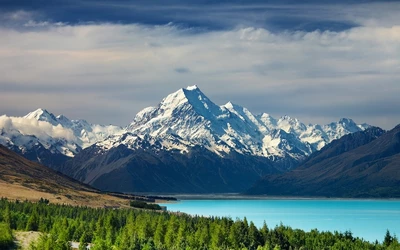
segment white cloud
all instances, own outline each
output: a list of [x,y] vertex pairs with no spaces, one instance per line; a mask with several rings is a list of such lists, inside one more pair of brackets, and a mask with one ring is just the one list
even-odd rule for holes
[[[305,122],[325,122],[336,118],[341,111],[345,117],[349,113],[361,118],[370,117],[368,122],[389,128],[397,123],[400,112],[383,121],[380,117],[387,112],[389,105],[400,105],[399,95],[400,65],[400,25],[381,25],[374,21],[374,25],[357,27],[341,32],[289,32],[273,33],[265,29],[251,27],[209,32],[178,28],[171,24],[163,26],[96,24],[63,25],[47,23],[43,26],[33,22],[29,30],[21,30],[0,27],[0,99],[9,101],[2,103],[0,110],[32,110],[40,106],[71,117],[87,118],[93,122],[127,124],[141,108],[155,105],[167,94],[187,85],[197,84],[216,104],[222,104],[230,99],[257,112],[266,112],[276,115],[288,114],[306,118]],[[378,109],[369,115],[363,106],[373,101]],[[274,100],[274,110],[270,110],[269,96]],[[313,116],[320,118],[325,109],[325,120],[314,120]],[[300,108],[313,110],[309,113],[299,112]],[[185,69],[186,74],[179,73],[176,69]]]
[[14,131],[18,131],[20,133],[24,135],[33,135],[40,139],[45,141],[50,138],[63,139],[74,142],[76,138],[74,136],[72,130],[65,128],[60,125],[54,126],[48,122],[35,120],[36,119],[27,119],[20,117],[9,117],[4,115],[0,117],[0,127],[7,133],[14,134]]

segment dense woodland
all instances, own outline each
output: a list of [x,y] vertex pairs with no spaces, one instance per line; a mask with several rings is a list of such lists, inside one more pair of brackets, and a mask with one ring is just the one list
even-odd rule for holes
[[370,243],[361,239],[353,237],[350,232],[320,232],[316,229],[309,232],[280,225],[270,229],[265,222],[263,228],[257,228],[251,221],[237,219],[214,217],[207,218],[166,212],[147,211],[136,209],[100,209],[49,204],[43,201],[37,203],[23,202],[10,202],[5,199],[0,199],[0,249],[8,249],[13,243],[12,232],[16,230],[29,231],[41,231],[43,235],[36,244],[31,246],[31,249],[50,250],[58,250],[69,249],[69,241],[81,242],[80,246],[82,250],[87,243],[92,243],[92,250],[102,249],[106,250],[117,249],[273,249],[400,249],[400,245],[396,238],[392,236],[387,232],[386,236],[382,236],[383,243]]

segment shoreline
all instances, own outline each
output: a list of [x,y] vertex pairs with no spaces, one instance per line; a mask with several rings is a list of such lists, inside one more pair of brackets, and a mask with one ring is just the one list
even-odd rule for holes
[[175,203],[181,200],[333,200],[341,200],[345,201],[348,200],[373,201],[377,200],[394,201],[400,201],[400,198],[385,198],[365,197],[359,198],[337,197],[328,197],[298,196],[277,196],[255,195],[244,195],[236,193],[231,193],[209,194],[200,194],[168,193],[134,193],[140,195],[163,196],[173,197],[177,199],[176,201],[170,200],[157,200],[156,203]]
[[[398,224],[393,226],[392,221],[399,221],[396,217],[399,213],[398,210],[400,199],[374,199],[326,198],[282,197],[257,197],[260,199],[240,199],[240,196],[233,196],[237,199],[232,198],[232,194],[229,196],[224,196],[225,199],[213,199],[214,195],[196,195],[194,199],[192,195],[181,195],[181,197],[175,196],[181,200],[174,204],[165,204],[170,212],[178,211],[187,214],[204,217],[226,217],[243,219],[245,216],[248,221],[252,221],[256,227],[261,227],[264,220],[271,227],[278,226],[282,223],[287,226],[309,232],[314,229],[322,231],[332,232],[336,231],[341,232],[350,231],[356,236],[371,242],[382,239],[372,237],[369,229],[365,232],[369,225],[374,225],[376,234],[381,231],[383,235],[385,229],[390,229],[390,232],[399,233]],[[364,226],[354,226],[360,224]],[[383,212],[374,212],[379,210]],[[378,221],[376,218],[382,218]],[[376,206],[375,203],[380,205]]]

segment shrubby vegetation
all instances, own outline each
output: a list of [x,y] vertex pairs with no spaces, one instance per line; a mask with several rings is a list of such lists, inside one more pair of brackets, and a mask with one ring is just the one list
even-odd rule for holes
[[145,201],[131,200],[130,202],[130,206],[132,207],[145,209],[156,210],[160,210],[162,209],[160,205],[152,203],[152,204],[144,202]]
[[50,201],[47,199],[40,198],[39,203],[49,204]]
[[265,223],[263,227],[258,228],[251,222],[237,219],[213,217],[208,218],[165,212],[148,211],[133,209],[100,209],[40,203],[20,202],[12,202],[2,199],[0,203],[0,229],[8,233],[10,228],[16,230],[31,230],[43,232],[43,235],[32,249],[49,250],[60,250],[69,249],[69,241],[76,241],[81,243],[81,250],[88,243],[92,243],[92,250],[129,249],[245,249],[330,249],[334,250],[343,249],[400,249],[400,245],[395,237],[387,233],[382,244],[377,243],[370,243],[358,238],[353,237],[350,232],[341,233],[321,232],[314,230],[307,232],[281,225],[269,229]]

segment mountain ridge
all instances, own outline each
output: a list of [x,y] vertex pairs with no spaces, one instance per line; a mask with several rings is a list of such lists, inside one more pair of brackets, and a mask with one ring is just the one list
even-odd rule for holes
[[[286,116],[276,119],[266,113],[254,115],[246,108],[231,102],[219,106],[213,102],[196,86],[188,86],[168,95],[156,107],[148,107],[137,113],[132,122],[125,127],[93,125],[84,120],[71,120],[62,115],[56,116],[44,109],[38,109],[21,118],[0,116],[0,143],[34,160],[42,163],[82,181],[103,189],[128,192],[132,191],[146,191],[142,180],[148,180],[153,191],[162,190],[179,191],[179,186],[171,186],[171,182],[182,182],[181,188],[187,189],[193,192],[212,192],[211,185],[219,192],[240,192],[248,188],[250,184],[266,174],[284,172],[294,168],[302,161],[328,143],[347,134],[365,130],[369,125],[361,124],[357,125],[353,120],[346,118],[324,125],[306,125],[297,119]],[[115,186],[116,175],[137,184],[123,184]],[[214,178],[215,184],[204,182],[205,172]],[[246,180],[244,185],[236,185],[232,181],[240,182],[241,175]],[[8,120],[9,125],[5,126],[2,120]],[[236,170],[230,174],[229,167]],[[128,187],[136,189],[130,191]]]
[[286,195],[293,196],[317,196],[340,197],[373,197],[377,198],[400,197],[400,126],[396,126],[395,128],[387,132],[377,128],[370,128],[366,130],[352,134],[347,135],[333,142],[312,156],[297,168],[289,172],[278,175],[267,175],[245,193],[250,194]]
[[[352,119],[343,118],[338,121],[323,125],[306,125],[297,119],[286,116],[276,119],[265,113],[254,115],[246,108],[231,102],[219,106],[214,103],[195,85],[180,89],[164,98],[157,107],[146,108],[139,112],[128,126],[124,128],[112,125],[106,126],[91,124],[84,120],[71,120],[63,115],[56,116],[45,109],[37,109],[18,119],[28,121],[37,120],[39,124],[30,126],[35,128],[27,132],[14,125],[14,133],[7,134],[0,122],[1,133],[0,143],[23,153],[36,145],[40,144],[51,153],[73,157],[83,149],[97,143],[104,142],[107,138],[121,136],[125,133],[148,134],[154,137],[168,137],[168,135],[177,136],[186,141],[186,145],[204,145],[210,150],[222,156],[234,150],[240,153],[276,158],[289,156],[298,160],[303,159],[331,141],[349,133],[354,133],[370,126],[366,124],[357,125]],[[41,139],[39,134],[33,130],[40,130],[43,123],[49,123],[53,131],[59,130],[68,135],[63,136],[46,134],[47,138]],[[22,141],[31,141],[33,145],[26,145],[22,142],[18,144],[18,138]],[[13,120],[13,117],[2,116],[2,118]]]
[[[234,150],[240,153],[257,155],[267,157],[271,156],[278,157],[284,157],[288,154],[292,157],[300,160],[334,139],[339,138],[345,134],[363,130],[370,126],[365,124],[357,125],[350,119],[343,118],[338,122],[325,125],[305,125],[295,118],[284,116],[277,120],[265,113],[258,115],[254,115],[247,109],[231,102],[220,106],[215,104],[205,96],[197,86],[189,86],[171,94],[164,98],[157,107],[150,107],[141,111],[127,128],[128,132],[139,134],[145,133],[155,137],[161,137],[165,134],[174,134],[188,141],[205,145],[212,151],[221,155]],[[280,134],[280,130],[293,135],[290,139],[295,141],[289,141],[287,146],[274,136]],[[291,152],[292,147],[295,153]]]

